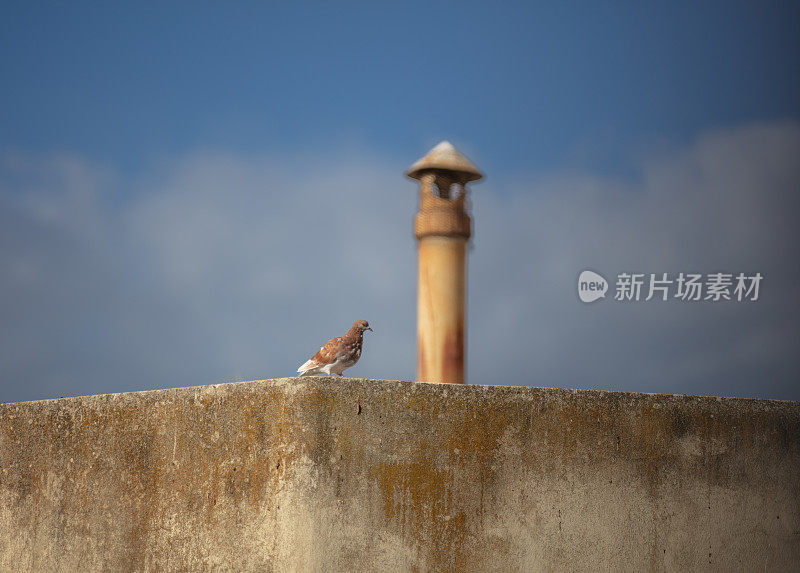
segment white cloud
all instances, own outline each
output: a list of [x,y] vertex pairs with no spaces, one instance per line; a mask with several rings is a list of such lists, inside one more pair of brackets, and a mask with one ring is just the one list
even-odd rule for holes
[[[417,201],[415,183],[401,177],[405,163],[345,148],[326,156],[283,157],[196,153],[130,181],[78,158],[5,157],[0,166],[0,310],[1,316],[0,401],[290,375],[326,338],[342,332],[356,318],[368,318],[376,331],[352,375],[381,378],[412,378],[415,368],[415,249],[411,225]],[[640,182],[621,182],[587,174],[562,174],[511,181],[497,174],[472,189],[476,232],[470,259],[469,322],[469,376],[472,383],[530,384],[654,391],[799,397],[792,376],[798,366],[790,340],[800,323],[794,300],[798,297],[797,235],[800,129],[795,123],[776,123],[707,134],[687,149],[644,163]],[[579,303],[573,289],[577,272],[588,266],[612,276],[623,270],[650,272],[745,270],[765,273],[763,299],[752,305]]]
[[[473,379],[510,378],[514,375],[533,384],[609,388],[647,391],[784,396],[799,396],[786,374],[798,364],[790,345],[800,319],[793,301],[798,297],[797,240],[800,131],[795,123],[750,126],[707,135],[687,150],[643,164],[642,182],[625,185],[592,177],[555,176],[528,186],[525,182],[511,190],[511,201],[489,191],[477,208],[481,209],[472,276],[474,310],[471,323]],[[766,276],[762,300],[754,304],[616,304],[607,300],[588,307],[575,303],[574,282],[579,270],[589,267],[601,270],[611,280],[621,271],[658,272],[760,271]],[[477,339],[485,329],[495,334]]]

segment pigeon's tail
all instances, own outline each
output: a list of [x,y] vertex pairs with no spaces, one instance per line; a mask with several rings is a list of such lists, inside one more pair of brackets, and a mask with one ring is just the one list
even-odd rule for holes
[[300,377],[305,376],[311,376],[319,374],[324,366],[322,366],[311,360],[307,360],[297,371]]

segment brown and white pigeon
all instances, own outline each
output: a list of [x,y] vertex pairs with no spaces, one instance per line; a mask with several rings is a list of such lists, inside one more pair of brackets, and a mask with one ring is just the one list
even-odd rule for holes
[[361,355],[363,340],[363,334],[365,330],[373,331],[366,320],[357,320],[345,335],[336,337],[330,340],[311,358],[302,365],[297,371],[302,376],[308,376],[324,374],[337,374],[341,377],[344,370],[356,364]]

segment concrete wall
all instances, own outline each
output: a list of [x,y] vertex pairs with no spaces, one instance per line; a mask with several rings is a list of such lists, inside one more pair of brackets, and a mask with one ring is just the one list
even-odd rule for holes
[[800,403],[512,387],[443,385],[346,379],[301,378],[0,405],[0,570],[342,570],[629,570],[790,570],[800,568]]

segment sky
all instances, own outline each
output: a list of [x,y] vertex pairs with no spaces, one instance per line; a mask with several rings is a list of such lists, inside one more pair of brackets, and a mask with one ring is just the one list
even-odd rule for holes
[[[595,2],[221,3],[4,2],[0,12],[0,403],[291,376],[326,339],[342,333],[359,317],[370,321],[363,357],[346,375],[378,379],[413,379],[415,372],[416,248],[412,225],[418,199],[416,182],[403,176],[408,166],[442,140],[449,140],[487,175],[470,188],[474,233],[468,256],[467,380],[473,384],[501,384],[798,400],[800,143],[800,5],[796,2]],[[762,275],[758,300],[681,300],[674,289],[663,299],[616,300],[617,283],[622,272],[677,279],[679,273]],[[607,296],[587,304],[578,299],[578,274],[589,268],[608,280]]]

